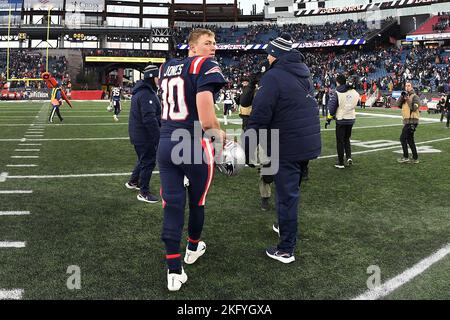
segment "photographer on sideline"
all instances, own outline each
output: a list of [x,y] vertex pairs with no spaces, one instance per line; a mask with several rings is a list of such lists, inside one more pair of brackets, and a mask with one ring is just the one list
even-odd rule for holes
[[[414,134],[416,130],[419,123],[420,113],[419,109],[420,105],[420,98],[416,95],[413,87],[411,82],[406,82],[405,86],[405,90],[396,102],[396,106],[400,107],[402,111],[403,121],[404,126],[400,137],[400,141],[402,145],[403,151],[403,157],[397,160],[397,162],[402,163],[407,163],[418,164],[419,162],[417,150],[416,145],[414,139]],[[411,149],[413,155],[413,159],[409,160],[408,149],[408,144]]]

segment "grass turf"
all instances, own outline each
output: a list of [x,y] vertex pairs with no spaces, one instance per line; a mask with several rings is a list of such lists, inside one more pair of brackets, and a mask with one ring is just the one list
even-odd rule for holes
[[[381,269],[383,282],[397,275],[449,242],[450,227],[448,195],[450,139],[427,144],[443,152],[432,154],[422,154],[420,165],[400,165],[395,162],[399,148],[355,155],[353,167],[339,171],[333,168],[334,158],[317,159],[310,164],[310,181],[303,184],[299,212],[299,237],[295,264],[283,265],[265,256],[264,249],[277,243],[277,236],[270,230],[275,217],[273,199],[269,213],[260,212],[257,173],[247,168],[238,177],[228,178],[217,174],[209,194],[203,238],[208,244],[207,254],[195,265],[185,267],[189,280],[179,293],[169,294],[166,289],[164,250],[160,237],[162,221],[161,205],[149,205],[136,201],[136,193],[124,188],[128,176],[60,179],[8,179],[0,184],[0,190],[34,190],[30,195],[1,195],[0,211],[29,210],[31,215],[18,217],[0,216],[0,241],[27,241],[26,249],[0,249],[0,289],[21,288],[25,290],[24,299],[349,299],[366,291],[367,266],[378,265]],[[134,165],[135,153],[128,140],[126,121],[130,103],[125,103],[120,122],[114,123],[105,103],[76,103],[73,110],[61,109],[65,123],[45,124],[44,139],[32,138],[25,143],[40,143],[39,159],[10,159],[28,127],[19,125],[46,121],[48,107],[38,104],[0,104],[0,172],[8,172],[10,176],[101,173],[129,173]],[[392,294],[387,299],[448,298],[444,283],[448,277],[448,259],[444,259],[422,275]],[[362,141],[385,140],[397,141],[401,131],[401,120],[364,116],[357,119],[356,127],[400,125],[354,130],[352,139]],[[450,132],[439,122],[419,126],[416,136],[417,142],[448,138]],[[81,269],[82,290],[71,291],[65,286],[69,275],[66,271],[69,265],[78,265]],[[323,156],[335,154],[335,137],[333,129],[322,131]],[[83,141],[56,140],[74,138],[118,138],[114,140]],[[6,164],[33,163],[39,166],[32,168],[10,168]],[[364,113],[383,113],[399,115],[400,111],[365,109]],[[159,176],[154,173],[150,188],[156,193],[159,189]],[[364,147],[355,147],[354,152],[369,150]],[[231,124],[225,128],[239,128],[240,124]]]

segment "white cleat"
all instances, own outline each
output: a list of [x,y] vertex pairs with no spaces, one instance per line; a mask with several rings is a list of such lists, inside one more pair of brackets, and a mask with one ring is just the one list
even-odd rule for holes
[[170,291],[178,291],[181,287],[188,279],[187,274],[185,273],[183,267],[182,269],[182,274],[171,273],[170,274],[168,269],[167,273],[168,289]]
[[202,256],[205,252],[206,250],[206,246],[205,242],[201,241],[198,244],[197,251],[192,251],[187,248],[186,249],[186,253],[184,258],[184,262],[187,264],[192,264],[196,262],[198,258]]

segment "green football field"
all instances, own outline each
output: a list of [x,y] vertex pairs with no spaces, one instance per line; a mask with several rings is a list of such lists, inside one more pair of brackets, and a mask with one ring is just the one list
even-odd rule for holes
[[[74,109],[62,107],[63,125],[56,117],[53,124],[47,124],[49,104],[25,102],[21,103],[0,103],[0,298],[21,299],[321,299],[353,299],[368,291],[368,283],[373,275],[367,268],[377,266],[381,283],[391,289],[379,299],[450,299],[450,248],[450,130],[436,116],[424,113],[416,134],[421,164],[397,164],[401,148],[398,140],[402,127],[399,110],[379,109],[359,110],[352,138],[354,166],[341,170],[334,169],[336,156],[334,127],[322,131],[322,157],[310,163],[310,180],[303,184],[299,212],[299,237],[295,263],[285,265],[266,257],[265,248],[277,244],[277,235],[271,230],[275,217],[273,197],[270,212],[261,212],[257,171],[246,167],[238,176],[229,178],[217,173],[208,197],[203,238],[208,247],[205,255],[194,265],[184,267],[189,279],[178,293],[167,292],[164,247],[160,237],[162,222],[161,203],[153,205],[137,201],[135,192],[124,187],[136,160],[133,147],[129,144],[127,120],[130,103],[126,103],[119,122],[114,122],[111,113],[106,112],[107,103],[74,103]],[[82,287],[69,289],[73,274],[71,266],[78,267]],[[151,180],[151,191],[159,195],[159,177],[156,171]],[[228,129],[239,128],[239,116],[233,115]],[[410,280],[400,276],[409,270],[416,272]]]

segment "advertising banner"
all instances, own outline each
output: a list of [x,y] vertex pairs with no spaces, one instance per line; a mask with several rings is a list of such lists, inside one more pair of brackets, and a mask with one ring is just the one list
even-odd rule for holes
[[64,4],[64,0],[24,0],[24,7],[25,9],[42,10],[54,9],[53,10],[63,9]]
[[21,11],[23,0],[0,0],[0,11],[9,11],[10,7],[12,10],[13,11]]

